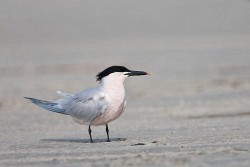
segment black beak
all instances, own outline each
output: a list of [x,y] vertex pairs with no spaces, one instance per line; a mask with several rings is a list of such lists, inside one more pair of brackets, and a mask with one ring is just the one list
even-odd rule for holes
[[131,71],[126,75],[132,76],[136,76],[145,75],[149,75],[149,73],[142,71]]

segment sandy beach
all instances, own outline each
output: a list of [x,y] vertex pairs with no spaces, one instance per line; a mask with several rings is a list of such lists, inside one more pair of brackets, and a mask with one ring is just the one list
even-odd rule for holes
[[[218,2],[214,0],[203,2],[197,0],[187,1],[98,1],[14,1],[0,1],[0,144],[0,166],[10,166],[17,167],[26,166],[116,166],[165,166],[206,167],[210,166],[245,167],[250,166],[250,2],[246,0],[239,1],[223,0]],[[128,78],[125,83],[127,104],[126,110],[120,118],[109,124],[111,142],[106,142],[105,126],[92,127],[94,143],[89,142],[87,127],[76,124],[71,117],[54,113],[38,108],[22,97],[28,96],[42,99],[55,100],[61,97],[56,94],[57,90],[72,93],[98,84],[95,78],[96,74],[111,65],[123,65],[131,69],[148,71],[152,75],[145,77]]]

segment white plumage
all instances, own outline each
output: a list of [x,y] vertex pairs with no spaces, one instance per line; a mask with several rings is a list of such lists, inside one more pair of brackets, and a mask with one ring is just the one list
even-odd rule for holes
[[56,92],[60,95],[64,97],[55,101],[48,101],[31,98],[25,97],[31,100],[35,104],[47,110],[58,113],[69,115],[73,118],[74,121],[80,124],[89,125],[89,133],[91,142],[93,142],[91,134],[91,125],[106,125],[107,136],[109,142],[109,136],[108,123],[114,120],[120,116],[123,112],[126,106],[125,93],[124,82],[127,77],[135,75],[147,75],[147,73],[142,71],[131,71],[124,67],[120,66],[112,66],[99,73],[97,76],[97,80],[101,82],[97,87],[86,89],[82,91],[78,92],[73,95],[58,91]]

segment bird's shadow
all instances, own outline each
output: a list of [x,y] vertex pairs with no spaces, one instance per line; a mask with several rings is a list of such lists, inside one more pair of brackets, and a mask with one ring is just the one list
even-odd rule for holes
[[[55,138],[53,139],[41,139],[41,141],[46,142],[65,142],[80,143],[91,143],[90,140],[91,139],[76,139],[60,138]],[[124,141],[127,139],[125,138],[110,138],[110,142],[117,142]],[[102,139],[93,139],[93,142],[96,143],[100,143],[107,142],[107,141],[106,137],[104,140],[104,138]]]

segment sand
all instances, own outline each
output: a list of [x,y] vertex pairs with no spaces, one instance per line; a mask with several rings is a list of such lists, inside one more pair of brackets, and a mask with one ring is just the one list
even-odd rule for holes
[[[2,1],[0,5],[1,40],[0,57],[0,166],[140,166],[205,166],[249,167],[250,161],[250,25],[250,3],[246,1],[216,1],[202,2],[193,0],[188,2],[184,1],[159,1],[155,2],[147,1],[114,1],[101,2],[83,1],[36,1]],[[153,74],[145,77],[131,77],[126,80],[127,108],[120,118],[109,124],[111,142],[106,142],[105,126],[92,127],[94,143],[90,143],[86,126],[77,125],[70,117],[43,110],[35,106],[22,97],[26,96],[54,100],[58,98],[56,90],[71,93],[96,85],[95,77],[96,73],[111,65],[122,65],[135,70],[143,70]]]

